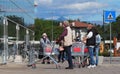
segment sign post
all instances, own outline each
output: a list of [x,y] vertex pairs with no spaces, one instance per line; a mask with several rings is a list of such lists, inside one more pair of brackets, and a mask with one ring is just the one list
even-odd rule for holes
[[111,40],[112,36],[111,35],[112,31],[111,33],[112,29],[111,31],[111,22],[114,22],[116,19],[116,14],[115,13],[117,12],[113,11],[104,11],[104,20],[105,22],[109,22],[110,24],[110,65],[111,63],[112,54],[111,43],[112,43]]

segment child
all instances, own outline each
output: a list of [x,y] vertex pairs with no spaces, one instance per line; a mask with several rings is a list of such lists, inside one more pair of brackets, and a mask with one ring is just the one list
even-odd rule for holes
[[58,62],[61,62],[61,59],[63,63],[64,61],[64,50],[63,46],[63,42],[62,40],[59,44],[59,53],[58,58]]

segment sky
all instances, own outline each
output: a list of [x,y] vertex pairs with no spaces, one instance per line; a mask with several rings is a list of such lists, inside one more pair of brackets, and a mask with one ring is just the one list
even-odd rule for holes
[[115,11],[116,13],[116,18],[119,14],[120,16],[120,0],[35,0],[35,4],[36,2],[38,6],[35,7],[35,13],[36,17],[35,15],[36,18],[51,19],[57,19],[61,17],[64,17],[68,19],[73,19],[75,20],[79,18],[81,22],[82,21],[103,21],[103,10],[111,11]]
[[0,16],[4,16],[15,15],[19,17],[25,18],[24,19],[25,24],[29,25],[30,24],[34,24],[34,5],[33,7],[34,3],[34,0],[0,0],[0,11],[2,11],[4,12],[0,12]]

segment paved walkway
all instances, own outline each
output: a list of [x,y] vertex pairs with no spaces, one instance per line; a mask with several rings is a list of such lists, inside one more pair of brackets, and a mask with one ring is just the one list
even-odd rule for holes
[[0,74],[120,74],[120,64],[104,64],[100,65],[95,68],[90,69],[86,68],[75,68],[72,70],[66,70],[65,67],[67,66],[66,62],[62,64],[61,65],[61,69],[56,69],[56,65],[54,64],[48,64],[50,65],[46,64],[39,64],[38,62],[37,67],[36,69],[32,69],[29,67],[27,67],[25,63],[9,63],[6,65],[1,65],[0,68]]

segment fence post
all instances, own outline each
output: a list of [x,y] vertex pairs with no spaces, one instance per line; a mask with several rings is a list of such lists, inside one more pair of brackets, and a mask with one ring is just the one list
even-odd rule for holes
[[3,25],[4,31],[3,32],[4,36],[3,34],[4,39],[3,37],[4,41],[4,49],[2,53],[2,64],[7,64],[7,60],[8,50],[8,33],[7,32],[8,22],[6,17],[4,17],[3,21]]

